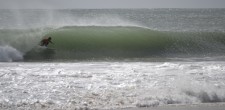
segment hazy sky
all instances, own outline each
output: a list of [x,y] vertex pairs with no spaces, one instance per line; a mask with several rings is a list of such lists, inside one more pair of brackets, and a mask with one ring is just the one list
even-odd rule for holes
[[86,8],[90,9],[95,8],[225,8],[225,0],[0,0],[0,8],[12,8],[16,9],[21,8],[36,8],[41,9],[70,8]]

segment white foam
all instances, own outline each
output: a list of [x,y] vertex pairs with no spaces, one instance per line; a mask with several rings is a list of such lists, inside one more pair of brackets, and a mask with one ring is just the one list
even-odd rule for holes
[[7,46],[0,46],[0,61],[5,62],[9,62],[22,60],[23,58],[23,54],[16,49],[10,46],[6,45]]
[[4,95],[0,95],[0,104],[11,107],[15,104],[15,109],[19,107],[26,107],[33,109],[32,107],[38,107],[42,105],[50,109],[61,109],[65,108],[72,109],[78,108],[103,109],[112,109],[124,107],[149,107],[168,104],[189,104],[204,103],[225,102],[225,82],[224,78],[225,66],[225,62],[166,62],[168,63],[158,62],[153,63],[151,62],[83,62],[79,63],[4,63],[0,63],[0,75],[1,81],[0,92]]

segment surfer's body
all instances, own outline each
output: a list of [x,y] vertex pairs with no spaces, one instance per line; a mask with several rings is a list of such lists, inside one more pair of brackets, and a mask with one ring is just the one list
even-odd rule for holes
[[52,43],[53,44],[52,40],[51,42],[51,37],[46,38],[48,39],[44,39],[40,42],[40,46],[46,46],[47,47],[49,43]]

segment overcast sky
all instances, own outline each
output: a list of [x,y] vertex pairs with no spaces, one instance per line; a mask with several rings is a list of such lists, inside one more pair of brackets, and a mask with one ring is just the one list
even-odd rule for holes
[[104,8],[225,8],[225,0],[0,0],[0,8],[9,9],[7,8],[14,9],[21,9],[19,8],[31,9],[35,8],[36,9],[56,9],[75,8],[83,8],[87,9]]

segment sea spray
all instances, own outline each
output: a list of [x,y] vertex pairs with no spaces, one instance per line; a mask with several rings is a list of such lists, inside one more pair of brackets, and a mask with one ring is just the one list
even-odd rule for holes
[[4,61],[8,62],[15,61],[19,61],[23,60],[23,54],[21,52],[14,48],[7,45],[5,46],[0,46],[0,61],[2,61],[6,62]]

